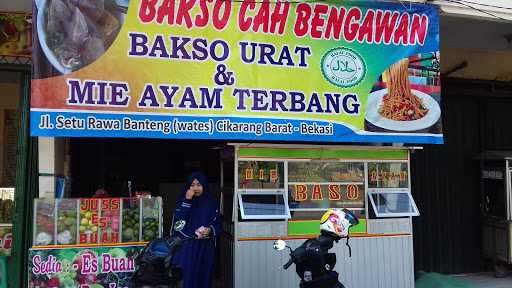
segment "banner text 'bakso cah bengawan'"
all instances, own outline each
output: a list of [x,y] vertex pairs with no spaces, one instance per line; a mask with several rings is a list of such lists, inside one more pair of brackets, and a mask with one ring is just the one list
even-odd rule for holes
[[344,142],[377,142],[442,143],[439,61],[439,18],[435,6],[420,4],[405,5],[367,1],[300,3],[260,1],[186,0],[167,0],[97,1],[47,0],[38,2],[34,24],[34,78],[32,82],[31,129],[33,136],[177,138]]

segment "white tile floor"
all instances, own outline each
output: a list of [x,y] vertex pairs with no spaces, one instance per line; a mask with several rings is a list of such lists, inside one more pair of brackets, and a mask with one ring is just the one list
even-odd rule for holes
[[465,281],[471,284],[477,288],[512,288],[512,274],[509,273],[508,277],[502,278],[498,278],[494,277],[494,273],[490,272],[485,272],[483,273],[467,274],[455,275],[451,275],[454,277]]

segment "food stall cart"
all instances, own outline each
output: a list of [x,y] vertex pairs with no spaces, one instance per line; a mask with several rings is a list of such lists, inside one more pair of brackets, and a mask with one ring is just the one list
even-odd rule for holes
[[162,202],[160,197],[142,197],[138,198],[116,198],[48,199],[42,198],[36,200],[34,208],[34,245],[30,251],[29,268],[30,273],[28,277],[29,287],[126,287],[131,276],[135,269],[134,258],[146,242],[162,236]]
[[[297,247],[306,239],[316,237],[319,233],[319,219],[327,208],[348,208],[358,216],[360,223],[351,230],[352,255],[350,259],[344,243],[337,244],[333,249],[337,254],[338,262],[336,269],[340,274],[340,281],[348,287],[406,287],[414,287],[412,216],[420,215],[411,195],[409,153],[408,148],[340,146],[255,144],[235,144],[235,181],[232,218],[234,225],[233,261],[234,287],[298,287],[298,281],[294,269],[285,270],[281,268],[289,256],[285,253],[277,253],[271,248],[275,239],[286,239],[292,247]],[[231,191],[229,186],[222,191]],[[232,171],[223,171],[224,175]]]
[[512,168],[512,151],[484,151],[477,158],[480,162],[481,205],[481,209],[483,240],[483,251],[484,257],[491,259],[497,264],[501,263],[512,264],[512,188],[511,184]]

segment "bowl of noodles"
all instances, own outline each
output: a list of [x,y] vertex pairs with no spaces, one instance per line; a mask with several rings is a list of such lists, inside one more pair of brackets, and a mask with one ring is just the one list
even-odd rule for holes
[[90,64],[102,56],[115,40],[125,18],[124,12],[114,0],[36,0],[38,10],[37,19],[37,34],[41,48],[48,61],[56,69],[62,74],[68,74]]
[[376,126],[384,129],[396,131],[414,131],[426,129],[433,125],[439,120],[441,113],[438,102],[429,95],[423,92],[417,90],[411,89],[408,77],[408,60],[405,59],[392,65],[383,73],[387,88],[372,92],[369,96],[366,112],[366,120]]

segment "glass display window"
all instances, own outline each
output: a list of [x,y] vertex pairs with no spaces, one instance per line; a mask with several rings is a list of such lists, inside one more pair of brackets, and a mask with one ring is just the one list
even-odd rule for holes
[[57,222],[57,244],[62,245],[73,244],[77,244],[78,234],[78,221],[79,213],[77,213],[78,209],[78,203],[77,199],[57,199],[57,215],[58,213]]
[[14,205],[14,194],[15,188],[7,187],[5,188],[0,188],[0,223],[9,223],[9,225],[12,221]]
[[415,203],[409,191],[369,191],[369,196],[372,206],[377,217],[394,217],[415,216],[419,216],[419,212]]
[[365,206],[365,166],[363,162],[318,161],[289,161],[287,164],[288,178],[287,176],[288,199],[289,207],[292,212],[293,220],[308,218],[307,213],[317,216],[318,213],[322,213],[328,209],[344,208],[351,209],[360,213],[364,214]]
[[301,182],[318,182],[322,183],[341,182],[353,182],[364,183],[364,163],[355,162],[321,161],[290,161],[288,164],[288,183]]
[[80,223],[79,230],[79,244],[95,244],[99,243],[99,226],[100,204],[99,199],[83,198],[85,199],[80,199],[79,214]]
[[242,190],[249,189],[284,189],[284,162],[264,161],[238,161],[238,188]]
[[99,243],[115,243],[120,242],[120,227],[121,205],[121,198],[105,198],[103,199],[99,199],[100,205],[100,216],[98,220],[99,222],[99,232],[100,230],[99,239]]
[[142,208],[142,241],[149,241],[156,238],[161,237],[159,226],[161,221],[161,201],[157,198],[141,198]]
[[39,199],[39,201],[36,201],[34,207],[34,214],[35,218],[34,229],[34,244],[37,246],[55,245],[55,220],[56,218],[55,199]]
[[35,199],[34,210],[34,246],[68,245],[85,244],[106,244],[149,241],[162,237],[162,197],[141,197],[137,198],[67,198],[57,199],[41,198]]
[[280,192],[245,192],[238,195],[240,211],[242,219],[286,219],[291,218],[290,213],[284,193]]
[[140,237],[141,232],[139,222],[140,224],[140,199],[134,198],[123,198],[122,201],[122,234],[121,236],[122,242],[136,242],[140,241]]
[[369,162],[368,165],[368,188],[409,188],[409,179],[408,164],[405,162]]
[[325,210],[331,208],[364,208],[364,185],[352,184],[340,184],[336,183],[324,184],[303,184],[297,183],[293,184],[288,184],[288,195],[290,209],[294,210],[299,209],[321,209]]

